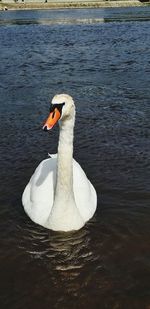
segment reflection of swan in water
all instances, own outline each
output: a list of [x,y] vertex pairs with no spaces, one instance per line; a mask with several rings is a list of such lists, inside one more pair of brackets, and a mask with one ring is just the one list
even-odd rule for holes
[[[59,276],[66,276],[66,274],[71,278],[77,277],[86,265],[92,264],[98,258],[95,252],[95,248],[91,239],[91,234],[90,227],[94,224],[87,225],[85,229],[80,229],[82,230],[66,233],[68,234],[62,232],[56,233],[49,231],[37,226],[32,225],[29,221],[29,225],[24,226],[22,238],[23,238],[21,247],[30,255],[32,259],[39,259],[40,263],[45,264],[48,271],[54,277],[57,270],[57,275],[62,274]],[[56,278],[53,279],[56,280]]]
[[[93,277],[95,270],[95,265],[97,265],[99,258],[97,254],[93,239],[91,237],[92,232],[95,231],[95,225],[92,221],[83,229],[77,231],[65,233],[61,232],[57,233],[33,224],[31,221],[21,222],[18,235],[21,233],[21,250],[25,256],[25,262],[23,268],[25,273],[31,272],[30,277],[34,276],[33,281],[31,277],[30,289],[28,289],[30,298],[33,299],[36,297],[43,299],[43,306],[37,308],[63,308],[67,309],[74,308],[81,308],[72,305],[72,301],[76,302],[80,300],[81,295],[85,296],[86,285],[93,281]],[[24,275],[26,279],[28,275]],[[24,293],[22,297],[24,299]]]

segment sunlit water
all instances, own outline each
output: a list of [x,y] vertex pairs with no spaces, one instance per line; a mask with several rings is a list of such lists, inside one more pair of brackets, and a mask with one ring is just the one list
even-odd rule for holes
[[[1,253],[0,258],[1,292],[1,308],[20,309],[30,308],[45,309],[49,308],[76,309],[81,308],[122,309],[150,309],[150,303],[150,192],[150,35],[150,8],[79,10],[0,12],[0,38],[1,42],[0,57],[0,110],[1,114],[0,127],[1,136],[0,149],[0,172],[1,177],[0,200],[0,221]],[[64,92],[71,94],[75,98],[77,113],[74,147],[74,156],[84,169],[97,190],[98,198],[98,208],[94,217],[81,231],[69,233],[55,233],[32,223],[22,209],[21,196],[24,188],[38,163],[46,157],[48,152],[53,153],[57,152],[58,128],[47,134],[41,130],[42,124],[47,116],[50,100],[54,94]]]

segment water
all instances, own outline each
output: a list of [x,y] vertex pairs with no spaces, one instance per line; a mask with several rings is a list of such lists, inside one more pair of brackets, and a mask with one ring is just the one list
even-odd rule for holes
[[[72,308],[131,309],[150,309],[150,210],[149,206],[150,194],[150,120],[150,38],[149,34],[150,7],[142,8],[82,10],[34,11],[0,12],[0,38],[1,42],[0,57],[0,109],[1,113],[0,128],[1,136],[0,159],[1,182],[0,195],[0,220],[1,252],[0,257],[1,273],[1,308],[21,309],[28,308],[60,308],[68,309]],[[50,101],[54,93],[68,92],[75,98],[77,112],[74,147],[74,157],[83,167],[98,193],[98,207],[94,218],[80,231],[69,233],[54,233],[31,222],[24,212],[21,203],[21,196],[25,186],[38,163],[46,157],[48,152],[52,153],[57,151],[58,127],[48,135],[41,130],[42,124],[47,116]]]

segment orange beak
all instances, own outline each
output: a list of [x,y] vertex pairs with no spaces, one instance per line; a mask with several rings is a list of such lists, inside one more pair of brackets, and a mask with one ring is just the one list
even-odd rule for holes
[[53,126],[57,123],[61,116],[61,115],[58,109],[56,107],[52,113],[51,111],[43,127],[43,130],[46,131],[47,131],[53,128]]

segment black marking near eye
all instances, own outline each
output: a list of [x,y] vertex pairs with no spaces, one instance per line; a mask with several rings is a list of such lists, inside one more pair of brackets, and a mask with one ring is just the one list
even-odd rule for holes
[[52,116],[52,120],[53,119],[55,115],[55,111],[54,109]]
[[53,112],[54,114],[52,116],[53,119],[55,112],[55,108],[57,108],[61,114],[62,110],[62,109],[65,104],[65,102],[62,103],[58,104],[51,104],[50,107],[50,113]]

